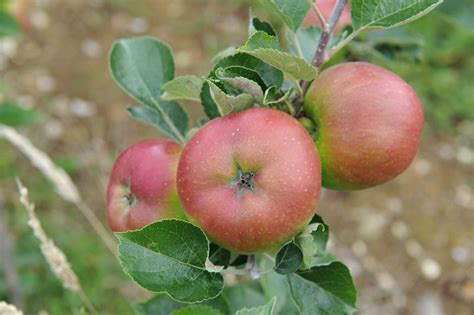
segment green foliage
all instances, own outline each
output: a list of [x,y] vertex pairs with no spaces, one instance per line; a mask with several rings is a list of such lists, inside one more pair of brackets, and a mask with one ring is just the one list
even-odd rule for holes
[[243,47],[239,48],[239,51],[245,52],[269,64],[295,79],[296,80],[313,80],[317,74],[317,69],[302,58],[285,52],[282,52],[277,38],[259,30],[251,36]]
[[237,285],[226,288],[223,292],[221,296],[226,301],[228,308],[228,314],[234,314],[238,311],[244,308],[251,309],[249,308],[259,307],[267,302],[260,287],[256,285],[249,283],[243,283],[238,285]]
[[221,315],[223,314],[219,311],[209,306],[203,305],[192,305],[194,306],[189,306],[173,312],[169,315]]
[[274,269],[277,273],[285,275],[293,273],[297,271],[300,267],[303,261],[303,254],[298,246],[295,243],[291,242],[281,248],[276,257],[276,261]]
[[276,299],[277,298],[274,298],[266,304],[262,306],[249,309],[242,309],[236,312],[236,315],[272,315],[274,314],[274,310]]
[[474,19],[472,18],[474,15],[474,2],[471,0],[446,0],[440,7],[440,11],[449,19],[458,24],[464,27],[472,33],[474,30]]
[[301,24],[304,19],[310,8],[310,2],[306,0],[260,0],[261,3],[267,11],[281,18],[288,27],[293,30],[296,31]]
[[339,262],[332,262],[331,264],[322,266],[317,266],[302,272],[288,276],[288,281],[292,297],[301,315],[302,314],[315,315],[338,314],[354,314],[356,306],[356,290],[348,268]]
[[262,31],[272,36],[276,36],[276,33],[273,27],[270,23],[263,21],[253,16],[252,11],[251,13],[251,17],[249,20],[249,28],[248,33],[249,37],[253,34],[258,31]]
[[0,9],[0,38],[8,36],[12,36],[13,37],[18,36],[21,34],[21,30],[19,25],[16,20],[12,15],[7,12],[1,11]]
[[182,99],[200,102],[200,93],[204,80],[198,77],[190,75],[183,76],[177,77],[163,85],[163,94],[161,98],[169,101]]
[[150,37],[138,37],[129,39],[123,39],[116,42],[113,47],[110,54],[110,68],[114,78],[124,91],[137,100],[138,102],[155,110],[156,119],[153,119],[166,135],[180,142],[184,142],[184,136],[188,129],[188,118],[180,105],[174,102],[164,101],[160,99],[162,86],[169,81],[173,79],[175,70],[173,57],[170,48],[166,45],[159,41]]
[[[164,293],[135,307],[140,314],[254,314],[258,315],[275,314],[293,315],[300,314],[353,314],[356,309],[357,292],[348,268],[325,250],[329,235],[329,228],[317,214],[302,231],[277,251],[274,258],[268,253],[245,256],[234,253],[209,242],[203,230],[189,223],[176,220],[158,221],[139,231],[116,234],[120,241],[120,260],[124,269],[137,283],[151,291]],[[270,23],[261,20],[251,14],[248,26],[249,37],[243,47],[225,49],[215,57],[212,70],[203,78],[187,75],[174,78],[174,62],[169,46],[147,36],[120,40],[114,46],[110,55],[110,66],[117,83],[141,105],[128,109],[132,116],[162,130],[167,136],[184,143],[201,125],[189,129],[187,116],[175,100],[188,100],[200,102],[208,118],[212,119],[256,106],[267,106],[301,118],[299,106],[304,95],[304,84],[300,81],[311,81],[317,77],[319,71],[311,63],[322,32],[316,28],[299,28],[311,5],[308,0],[259,0],[270,14],[278,16],[288,28],[286,40],[278,37],[279,33]],[[399,1],[351,0],[353,28],[349,28],[339,37],[332,37],[327,49],[338,49],[364,30],[387,29],[407,23],[426,14],[440,4],[441,0],[407,0]],[[372,57],[393,65],[401,59],[420,62],[423,42],[404,30],[397,29],[384,33],[374,32],[365,34],[347,50],[350,54]],[[241,283],[223,289],[223,278],[219,272],[259,274],[260,282]],[[255,260],[264,271],[258,270]],[[182,302],[195,303],[190,306]]]
[[6,101],[4,102],[0,102],[0,124],[3,124],[15,127],[31,124],[37,122],[42,119],[42,114],[38,111],[34,110],[26,109],[19,105],[13,102]]
[[351,3],[351,13],[354,30],[357,32],[364,29],[383,29],[398,26],[412,21],[428,13],[444,0],[400,0],[396,1],[390,0],[353,0]]
[[151,291],[158,292],[165,292],[178,301],[185,302],[197,302],[213,298],[221,293],[223,286],[223,279],[220,274],[208,272],[206,268],[206,260],[208,259],[209,245],[207,238],[199,228],[187,222],[176,220],[164,220],[152,224],[140,230],[116,234],[120,242],[119,250],[120,254],[119,258],[123,268],[137,283]]
[[[278,274],[274,271],[263,274],[260,280],[260,285],[261,285],[266,299],[269,300],[276,296],[275,314],[290,315],[299,315],[298,310],[291,297],[288,283],[287,276]],[[273,262],[265,259],[261,263],[261,269],[266,270],[272,267]]]
[[315,215],[310,223],[300,234],[295,237],[295,240],[301,249],[303,258],[301,263],[303,264],[302,269],[308,269],[315,265],[316,259],[325,256],[326,252],[326,246],[329,236],[329,228],[324,222],[320,216]]

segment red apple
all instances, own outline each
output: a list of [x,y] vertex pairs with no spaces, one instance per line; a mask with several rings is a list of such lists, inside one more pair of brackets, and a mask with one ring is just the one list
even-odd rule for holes
[[112,171],[108,186],[107,197],[108,216],[110,227],[114,232],[118,232],[139,229],[155,221],[166,218],[185,218],[176,189],[176,170],[182,149],[181,145],[169,140],[145,140],[133,145],[122,152],[116,161]]
[[[336,0],[316,0],[316,3],[326,21],[330,18],[333,9],[336,3]],[[336,26],[336,30],[339,30],[352,23],[350,7],[349,2],[344,9],[340,18]],[[319,19],[312,8],[308,13],[303,22],[303,26],[307,27],[312,26],[322,27]]]
[[186,146],[181,157],[178,168],[178,192],[188,217],[202,228],[215,242],[228,249],[241,253],[250,253],[264,251],[275,247],[290,239],[308,223],[315,213],[319,199],[321,180],[321,169],[320,160],[311,137],[297,120],[284,112],[262,108],[257,108],[225,116],[211,121],[196,133]]
[[423,126],[423,112],[422,105],[414,90],[402,79],[394,73],[372,64],[361,62],[353,62],[337,65],[326,70],[310,85],[304,100],[304,112],[317,124],[316,143],[322,161],[323,187],[340,190],[350,190],[366,188],[389,181],[404,171],[414,158],[419,144]]

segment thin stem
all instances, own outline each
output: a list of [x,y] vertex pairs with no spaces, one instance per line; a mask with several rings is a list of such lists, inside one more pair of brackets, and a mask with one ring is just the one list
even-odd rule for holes
[[304,57],[300,44],[296,35],[294,33],[293,36],[292,34],[293,44],[295,48],[296,52],[298,56],[304,59]]
[[252,254],[253,255],[249,255],[248,258],[245,270],[246,270],[250,273],[250,277],[254,280],[260,278],[261,274],[260,270],[257,264],[256,257],[256,255]]
[[315,0],[312,4],[312,8],[314,12],[315,12],[317,16],[320,21],[322,29],[323,28],[324,28],[327,23],[325,18],[324,17],[322,13],[317,5],[317,0]]
[[328,23],[325,24],[316,52],[313,59],[312,63],[315,67],[319,69],[325,60],[325,52],[334,31],[337,23],[339,20],[346,5],[348,0],[337,0]]
[[[336,26],[339,20],[346,5],[348,0],[337,0],[329,20],[324,24],[322,33],[314,56],[312,61],[312,65],[319,69],[322,65],[326,59],[326,49],[334,32]],[[306,92],[309,87],[310,81],[302,81],[301,84],[302,93],[302,97],[298,98],[295,107],[297,113],[299,113],[302,105],[304,96]]]

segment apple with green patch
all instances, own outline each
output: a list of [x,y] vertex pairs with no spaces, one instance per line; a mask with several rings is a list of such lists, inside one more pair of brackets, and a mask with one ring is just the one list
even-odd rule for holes
[[362,62],[351,62],[334,66],[322,72],[320,76],[312,82],[305,96],[304,105],[304,112],[316,124],[315,141],[322,160],[322,182],[325,187],[338,190],[351,190],[367,188],[389,181],[404,171],[415,157],[422,133],[424,117],[421,101],[409,84],[395,74],[378,66]]

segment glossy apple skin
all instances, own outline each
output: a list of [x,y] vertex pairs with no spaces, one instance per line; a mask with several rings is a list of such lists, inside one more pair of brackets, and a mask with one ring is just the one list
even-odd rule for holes
[[342,190],[353,190],[367,188],[389,181],[404,171],[415,157],[422,133],[424,116],[421,102],[415,92],[405,81],[395,74],[378,66],[362,62],[353,62],[337,65],[326,70],[310,85],[304,100],[304,112],[317,124],[316,143],[322,162],[323,186],[331,189]]
[[[178,166],[178,192],[187,215],[209,235],[213,241],[230,250],[241,253],[253,253],[271,249],[290,239],[308,223],[315,213],[319,199],[321,184],[321,165],[311,137],[297,120],[284,112],[268,109],[251,109],[212,120],[196,133],[185,147]],[[239,172],[247,174],[254,172],[254,191],[238,186]]]
[[176,189],[176,172],[179,159],[182,149],[181,145],[169,140],[145,140],[131,146],[121,153],[114,165],[108,185],[107,198],[108,218],[111,229],[116,232],[140,229],[149,224],[158,220],[168,218],[184,218],[184,213]]
[[[330,17],[336,2],[336,0],[316,0],[317,5],[326,21],[328,21]],[[344,9],[338,22],[336,26],[336,30],[339,30],[352,23],[350,8],[349,2]],[[314,10],[312,8],[308,13],[303,22],[303,26],[307,27],[312,26],[322,27],[320,22]]]

